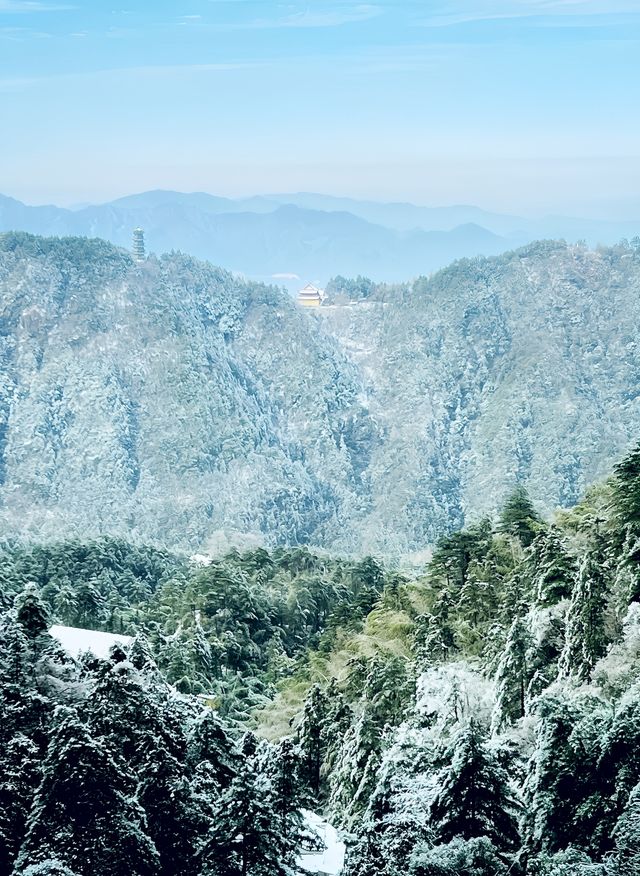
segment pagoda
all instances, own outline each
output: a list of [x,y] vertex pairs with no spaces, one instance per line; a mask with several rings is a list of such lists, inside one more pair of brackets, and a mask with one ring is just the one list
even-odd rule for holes
[[299,291],[297,299],[299,305],[306,307],[315,307],[320,306],[324,298],[324,291],[319,289],[311,284],[307,284],[304,288]]
[[141,227],[138,227],[133,230],[133,241],[132,250],[135,261],[142,262],[145,260],[145,249],[144,232]]

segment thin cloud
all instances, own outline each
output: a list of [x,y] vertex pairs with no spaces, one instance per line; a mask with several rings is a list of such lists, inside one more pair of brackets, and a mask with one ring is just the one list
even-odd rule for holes
[[309,8],[275,19],[259,19],[247,24],[246,27],[253,28],[316,28],[335,27],[351,23],[368,20],[380,15],[383,10],[379,5],[362,4],[346,8],[321,11],[313,11]]
[[72,5],[52,4],[41,2],[37,2],[37,0],[0,0],[0,14],[22,14],[46,12],[68,11],[78,8]]
[[564,19],[576,17],[603,16],[640,12],[638,0],[514,0],[499,0],[490,3],[468,2],[448,3],[435,9],[431,15],[418,22],[422,26],[431,27],[446,26],[470,22],[539,17],[550,17]]
[[32,77],[11,77],[0,79],[0,93],[12,92],[35,88],[55,82],[69,82],[80,81],[85,82],[90,79],[108,79],[126,77],[173,77],[182,75],[222,73],[271,66],[268,62],[231,62],[227,63],[147,66],[112,68],[94,71]]

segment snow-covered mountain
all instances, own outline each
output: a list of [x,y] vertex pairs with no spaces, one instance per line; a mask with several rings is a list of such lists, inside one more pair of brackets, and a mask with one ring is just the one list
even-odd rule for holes
[[593,250],[543,242],[496,258],[462,261],[431,277],[398,287],[378,287],[368,299],[301,311],[283,290],[238,280],[225,271],[180,254],[136,264],[127,253],[99,240],[51,240],[8,233],[0,245],[0,519],[5,537],[116,534],[192,549],[239,538],[276,543],[310,543],[339,550],[396,555],[423,549],[444,531],[482,513],[492,513],[516,482],[525,483],[542,510],[573,502],[589,483],[604,475],[640,432],[640,255],[631,247]]

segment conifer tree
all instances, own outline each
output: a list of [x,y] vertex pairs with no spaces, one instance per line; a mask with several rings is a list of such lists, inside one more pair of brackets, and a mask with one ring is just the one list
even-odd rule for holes
[[519,806],[510,788],[507,774],[487,747],[482,731],[478,723],[473,718],[454,734],[448,750],[450,761],[441,778],[438,791],[431,808],[431,819],[440,841],[445,844],[457,837],[468,839],[479,837],[487,837],[501,853],[510,854],[516,851],[519,844],[518,823],[517,819]]
[[640,783],[637,784],[630,795],[626,806],[618,820],[613,832],[613,837],[615,841],[615,846],[613,857],[615,864],[614,876],[636,876],[640,871]]
[[0,752],[0,875],[7,876],[12,870],[14,862],[23,840],[31,804],[40,779],[40,754],[36,745],[22,733],[14,733]]
[[186,761],[193,772],[199,771],[203,780],[218,794],[229,785],[238,768],[238,752],[232,740],[214,709],[206,708],[199,711],[190,725],[187,738]]
[[529,653],[533,643],[525,621],[522,617],[517,617],[511,625],[503,653],[499,663],[496,675],[496,703],[492,723],[493,732],[498,732],[507,724],[511,724],[524,717],[526,709],[526,695],[529,678]]
[[610,727],[602,740],[602,748],[599,765],[599,774],[613,781],[616,799],[624,806],[640,775],[640,685],[636,684],[627,692],[616,705]]
[[602,541],[599,537],[595,545],[586,554],[580,563],[577,580],[572,593],[568,614],[565,646],[560,662],[561,672],[567,676],[571,675],[583,680],[589,680],[597,660],[604,655],[607,645],[607,638],[605,630],[605,614],[609,589],[605,556]]
[[329,809],[343,825],[353,825],[366,809],[369,797],[375,785],[376,773],[380,760],[380,753],[382,745],[382,730],[374,708],[368,700],[364,699],[361,713],[353,725],[349,728],[337,757],[334,771],[329,778],[330,792]]
[[525,549],[531,545],[542,522],[532,503],[524,486],[518,485],[506,500],[501,513],[498,527],[499,531],[506,533],[518,539]]
[[629,526],[635,531],[640,530],[640,443],[614,468],[614,479],[613,483],[615,507],[619,521],[622,527]]
[[213,823],[200,853],[203,876],[290,876],[299,850],[300,836],[296,829],[282,832],[282,821],[273,817],[274,798],[269,777],[257,769],[255,758],[248,756],[231,783],[216,803]]
[[140,780],[136,796],[145,813],[148,834],[160,856],[159,876],[198,876],[197,851],[210,825],[208,814],[189,782],[183,766],[168,750],[161,740],[153,740],[146,749],[144,761],[140,770]]
[[518,871],[510,861],[508,866],[489,839],[485,837],[476,837],[469,839],[458,837],[450,842],[432,847],[425,843],[417,847],[411,862],[410,876],[510,876]]
[[167,696],[164,681],[153,687],[153,676],[144,676],[135,670],[122,651],[114,649],[107,661],[101,661],[91,694],[84,706],[87,722],[93,733],[102,736],[135,771],[144,759],[146,749],[157,739],[162,739],[173,750],[172,738],[172,730],[165,721],[161,707],[162,700]]
[[30,865],[16,873],[15,876],[79,876],[58,860],[54,859],[47,859],[47,860],[37,864]]
[[27,865],[57,859],[80,876],[92,876],[98,872],[103,876],[157,876],[159,865],[157,850],[143,829],[143,811],[127,796],[128,779],[103,742],[90,736],[86,728],[71,709],[60,707],[55,714],[55,727],[43,765],[43,776],[29,818],[26,835],[16,865],[18,872]]
[[300,756],[293,740],[287,736],[276,745],[264,745],[257,762],[259,771],[268,778],[270,784],[271,808],[274,819],[274,827],[279,833],[284,843],[296,849],[307,835],[301,810],[309,802],[310,796],[306,788],[300,781]]
[[548,530],[541,530],[536,536],[528,552],[526,560],[531,572],[534,598],[537,604],[544,607],[552,605],[570,596],[572,587],[576,574],[575,564],[565,548],[556,530],[552,528]]
[[537,723],[535,745],[524,785],[525,810],[523,824],[525,854],[554,853],[572,844],[600,853],[606,848],[611,829],[611,788],[603,773],[598,771],[601,741],[608,734],[609,710],[598,700],[577,701],[560,687],[559,692],[542,696],[536,705]]
[[28,639],[33,642],[48,632],[49,622],[47,613],[34,584],[28,584],[16,598],[15,603],[16,618]]
[[301,754],[301,779],[306,785],[315,799],[319,800],[321,796],[321,770],[327,750],[327,743],[326,725],[329,709],[329,700],[318,684],[314,684],[310,690],[305,701],[300,725],[297,731],[297,739]]
[[329,705],[324,726],[326,749],[325,756],[321,772],[322,784],[326,791],[328,780],[332,773],[343,741],[353,721],[353,714],[344,696],[339,689],[335,676],[330,682],[326,692]]

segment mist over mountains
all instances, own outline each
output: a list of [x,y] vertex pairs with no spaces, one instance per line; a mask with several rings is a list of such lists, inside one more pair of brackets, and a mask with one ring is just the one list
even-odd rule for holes
[[442,268],[457,258],[496,254],[539,238],[563,238],[573,242],[583,239],[592,244],[612,244],[638,233],[640,222],[605,222],[557,217],[535,220],[488,212],[472,206],[420,207],[405,203],[380,203],[308,193],[267,195],[235,200],[202,193],[189,194],[159,190],[128,196],[109,203],[72,210],[51,206],[30,206],[0,195],[0,231],[20,230],[43,235],[98,237],[129,248],[132,228],[140,224],[145,229],[149,251],[160,253],[179,249],[254,279],[269,281],[276,275],[291,275],[323,284],[333,275],[368,275],[380,281],[398,282]]
[[245,281],[188,255],[174,254],[135,263],[128,252],[100,240],[5,234],[0,240],[0,522],[4,537],[116,534],[192,550],[239,536],[272,544],[310,543],[337,551],[397,556],[423,549],[444,532],[496,509],[516,483],[525,484],[542,511],[570,504],[624,452],[640,430],[640,251],[626,245],[595,250],[556,242],[537,243],[497,257],[459,261],[430,278],[392,287],[378,286],[368,299],[303,311],[281,289]]

